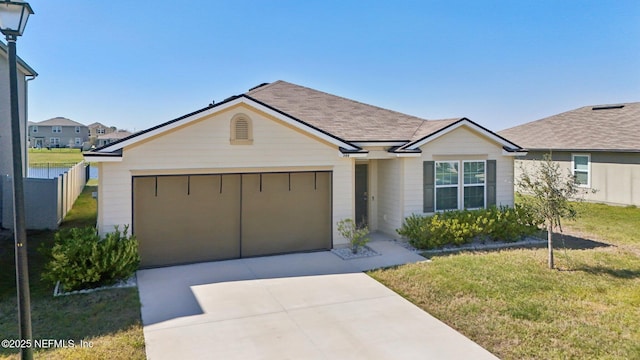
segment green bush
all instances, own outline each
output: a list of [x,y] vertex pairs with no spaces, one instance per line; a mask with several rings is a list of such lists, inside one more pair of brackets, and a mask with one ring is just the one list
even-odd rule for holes
[[65,291],[69,291],[111,285],[121,280],[125,280],[134,274],[139,264],[138,243],[134,236],[127,237],[128,227],[126,225],[122,233],[116,225],[114,232],[106,234],[105,239],[100,239],[95,228],[91,227],[64,229],[55,234],[55,242],[50,254],[51,259],[46,266],[42,278],[53,283],[60,282]]
[[435,214],[431,216],[412,215],[404,220],[402,227],[396,231],[401,235],[408,238],[411,244],[417,248],[424,249],[430,249],[448,245],[462,245],[477,239],[484,241],[488,239],[493,240],[516,241],[525,236],[534,234],[538,231],[538,227],[542,222],[533,212],[522,206],[517,205],[513,207],[493,207],[486,209],[451,211]]

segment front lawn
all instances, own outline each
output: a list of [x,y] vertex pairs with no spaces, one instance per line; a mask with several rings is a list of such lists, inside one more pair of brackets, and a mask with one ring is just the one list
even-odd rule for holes
[[58,148],[53,148],[49,150],[45,148],[40,149],[30,148],[28,154],[29,164],[43,164],[48,163],[52,164],[61,163],[66,164],[73,163],[77,163],[83,160],[83,156],[80,149]]
[[[75,345],[80,344],[80,340],[92,343],[92,348],[40,349],[35,351],[35,358],[60,359],[145,359],[144,340],[140,318],[140,305],[137,289],[133,288],[102,291],[89,294],[82,294],[53,298],[51,284],[43,282],[40,278],[46,259],[37,249],[41,246],[51,247],[53,242],[53,231],[40,231],[28,233],[28,243],[33,335],[33,339],[75,340]],[[0,276],[0,339],[14,339],[18,337],[17,310],[15,281],[13,240],[0,243],[0,262],[2,269]],[[91,196],[92,191],[96,191],[96,186],[87,186],[82,193],[60,227],[70,227],[94,225],[96,220],[96,202]],[[17,359],[18,355],[16,350],[0,348],[0,359]]]
[[581,240],[557,237],[556,264],[560,270],[549,270],[546,266],[546,248],[521,249],[492,252],[466,253],[432,258],[430,263],[415,264],[371,272],[370,275],[503,359],[636,359],[640,353],[640,270],[640,209],[616,207],[586,203],[579,204],[583,217],[567,225],[564,231],[594,239],[599,242],[586,242],[589,246],[580,246]]

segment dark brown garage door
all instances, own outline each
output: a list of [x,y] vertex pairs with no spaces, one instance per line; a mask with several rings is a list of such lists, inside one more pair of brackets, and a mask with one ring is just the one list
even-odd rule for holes
[[293,172],[287,173],[157,176],[133,177],[133,230],[140,243],[141,267],[146,267],[303,251],[329,249],[331,245],[331,172]]

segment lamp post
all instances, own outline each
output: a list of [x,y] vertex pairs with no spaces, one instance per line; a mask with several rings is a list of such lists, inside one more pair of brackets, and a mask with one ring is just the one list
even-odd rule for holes
[[29,346],[21,348],[21,358],[30,360],[33,358],[31,321],[27,253],[23,173],[22,150],[22,139],[20,131],[17,68],[16,43],[17,37],[22,35],[29,16],[33,11],[28,3],[18,0],[0,0],[0,30],[6,37],[8,50],[10,96],[11,130],[13,161],[13,198],[16,275],[20,339]]

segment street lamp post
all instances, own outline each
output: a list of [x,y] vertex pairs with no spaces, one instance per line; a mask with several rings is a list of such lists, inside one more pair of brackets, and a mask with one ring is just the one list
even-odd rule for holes
[[6,37],[8,50],[10,96],[11,130],[13,161],[13,193],[14,227],[16,274],[20,339],[23,340],[20,345],[29,345],[21,348],[21,358],[30,360],[33,358],[29,284],[28,273],[27,250],[24,193],[22,150],[22,139],[20,131],[17,68],[16,43],[17,37],[22,35],[29,16],[33,11],[28,3],[17,0],[0,0],[0,30]]

